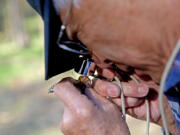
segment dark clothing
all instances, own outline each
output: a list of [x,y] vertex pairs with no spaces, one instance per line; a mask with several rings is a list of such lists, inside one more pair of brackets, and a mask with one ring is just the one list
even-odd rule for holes
[[[45,46],[45,53],[44,51],[45,57],[45,79],[49,79],[49,78],[74,68],[77,70],[79,69],[82,62],[82,60],[80,60],[78,55],[60,49],[56,43],[60,29],[61,24],[60,17],[57,15],[53,6],[52,0],[27,0],[32,7],[40,14],[44,22],[44,28],[45,34],[44,32]],[[68,39],[65,33],[62,40],[68,40]]]

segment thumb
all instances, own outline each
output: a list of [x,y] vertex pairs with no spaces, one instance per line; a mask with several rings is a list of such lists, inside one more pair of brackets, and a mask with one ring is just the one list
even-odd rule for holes
[[79,107],[80,109],[87,108],[91,108],[93,105],[88,99],[86,96],[81,94],[79,90],[75,87],[71,81],[72,80],[66,80],[64,81],[63,81],[57,84],[55,88],[54,89],[55,94],[59,99],[60,100],[61,100],[68,109],[73,112],[77,112],[79,111]]

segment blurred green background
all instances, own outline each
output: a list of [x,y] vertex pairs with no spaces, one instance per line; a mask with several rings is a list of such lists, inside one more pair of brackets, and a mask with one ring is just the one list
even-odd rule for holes
[[[71,71],[67,73],[56,77],[49,81],[44,81],[44,57],[43,50],[44,43],[43,34],[43,23],[40,16],[38,16],[32,8],[23,0],[0,0],[0,69],[0,135],[61,135],[59,128],[59,124],[63,111],[63,106],[61,102],[56,99],[54,95],[48,95],[48,89],[52,84],[56,82],[61,78],[68,75],[73,75],[73,72]],[[138,121],[132,118],[128,118],[128,122],[132,134],[137,135],[145,134],[145,122]],[[151,124],[150,134],[160,134],[160,128]]]
[[43,78],[43,51],[43,28],[42,21],[38,15],[34,12],[24,0],[0,0],[0,10],[1,8],[0,17],[0,72],[0,81],[1,86],[8,86],[13,83],[17,85],[19,83],[26,83],[26,81],[31,81],[36,79],[40,79],[39,77]]
[[[44,81],[44,59],[43,48],[44,44],[43,35],[43,23],[40,16],[37,15],[34,10],[30,7],[26,1],[22,0],[0,0],[0,67],[0,135],[61,135],[59,128],[59,123],[61,115],[63,110],[62,105],[59,101],[55,99],[54,95],[48,95],[48,89],[53,82],[54,81],[48,82]],[[58,79],[54,79],[55,81]]]

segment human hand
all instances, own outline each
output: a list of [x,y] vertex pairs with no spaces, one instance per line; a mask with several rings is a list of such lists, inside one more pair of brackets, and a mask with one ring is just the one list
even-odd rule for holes
[[[138,84],[132,81],[132,80],[128,82],[122,82],[123,89],[125,98],[125,104],[127,113],[132,116],[138,119],[145,120],[147,119],[146,114],[147,110],[147,106],[145,102],[146,99],[148,99],[150,109],[150,118],[151,122],[152,122],[161,126],[162,126],[161,114],[160,113],[158,97],[158,92],[159,86],[151,80],[152,81],[142,80],[140,77],[136,76],[141,83]],[[113,102],[114,103],[119,106],[120,111],[121,109],[121,105],[120,90],[119,86],[115,83],[109,82],[104,80],[100,80],[98,79],[94,81],[94,88],[99,94],[104,96],[107,97],[111,97]],[[167,100],[165,96],[164,99],[164,103],[165,115],[166,117],[169,130],[173,135],[177,134],[177,127],[174,118]],[[114,77],[114,72],[108,69],[102,69],[99,73],[105,77],[111,79]]]
[[122,118],[122,115],[118,108],[112,103],[106,99],[97,94],[96,93],[92,88],[87,88],[85,91],[86,95],[82,95],[78,89],[74,85],[75,81],[72,79],[67,79],[56,85],[55,89],[54,87],[55,95],[64,103],[65,107],[63,117],[61,123],[61,129],[64,134],[65,135],[119,135],[128,135],[130,134],[127,126],[125,122]]

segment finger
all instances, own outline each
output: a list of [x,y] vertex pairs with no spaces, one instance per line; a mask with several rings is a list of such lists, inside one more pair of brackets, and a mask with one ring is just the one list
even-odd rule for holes
[[147,109],[145,104],[143,103],[141,104],[144,104],[138,107],[135,107],[129,108],[126,110],[127,114],[128,114],[138,119],[140,119],[145,120],[146,118],[147,113],[146,112]]
[[[132,107],[136,107],[143,103],[144,101],[144,99],[133,98],[127,97],[125,99],[125,107],[127,108]],[[113,102],[120,107],[122,106],[122,102],[120,98],[116,98],[111,100],[113,101]]]
[[[152,80],[148,80],[148,76],[146,76],[146,79],[144,75],[143,78],[144,76],[143,80],[141,77],[143,76],[140,77],[135,74],[133,76],[138,79],[141,83],[146,83],[144,84],[148,85],[148,87],[155,90],[156,91],[160,90],[159,89],[159,85]],[[144,82],[144,80],[145,80],[145,81]]]
[[64,111],[62,119],[62,123],[65,124],[69,125],[69,122],[70,124],[73,118],[71,114],[73,113],[66,107],[64,107]]
[[119,97],[120,95],[120,89],[118,85],[111,82],[106,81],[104,80],[97,79],[93,80],[93,86],[92,84],[93,88],[97,91],[96,92],[103,96],[108,97]]
[[64,111],[61,122],[60,123],[60,128],[63,132],[63,134],[65,130],[66,132],[67,128],[66,126],[69,125],[70,127],[72,119],[73,118],[71,114],[71,113],[67,107],[64,107]]
[[[119,97],[120,95],[120,90],[119,86],[115,83],[110,82],[98,79],[95,79],[93,82],[93,86],[94,88],[97,92],[98,93],[103,96],[115,97]],[[125,96],[130,97],[136,97],[134,98],[141,97],[145,97],[148,93],[149,89],[147,85],[143,84],[138,84],[131,82],[122,82],[123,89],[124,93]]]
[[91,88],[86,88],[85,93],[88,98],[96,105],[100,106],[104,104],[104,103],[108,103],[108,100],[104,99],[106,98],[99,95]]
[[106,68],[104,69],[98,68],[98,73],[104,77],[109,79],[113,79],[115,77],[115,73],[112,69]]
[[75,87],[74,86],[70,81],[66,80],[66,81],[61,82],[55,86],[54,91],[56,96],[64,103],[66,107],[70,109],[73,112],[77,112],[82,110],[80,109],[90,109],[93,105],[88,99],[86,96],[81,94],[79,90]]
[[147,96],[147,95],[149,91],[149,87],[145,84],[141,83],[137,84],[136,83],[131,81],[132,82],[123,82],[122,85],[125,97],[126,96],[131,97],[135,97],[135,98],[137,97],[142,98],[146,96]]
[[91,88],[87,88],[85,92],[87,96],[98,108],[99,109],[106,110],[104,111],[109,111],[109,108],[111,110],[115,107],[113,103],[108,100],[104,97],[103,97],[98,94]]
[[71,135],[72,133],[71,132],[72,130],[71,129],[76,126],[74,125],[77,124],[77,123],[74,118],[72,114],[74,114],[66,107],[64,107],[64,111],[62,119],[60,124],[60,128],[63,133],[67,135]]

